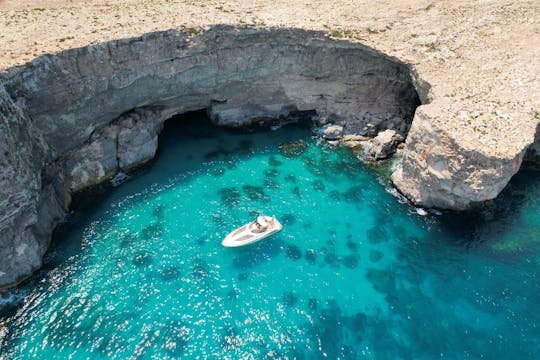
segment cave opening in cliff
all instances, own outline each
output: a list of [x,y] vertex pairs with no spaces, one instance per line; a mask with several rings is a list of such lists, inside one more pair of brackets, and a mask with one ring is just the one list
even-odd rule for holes
[[160,139],[158,145],[157,157],[160,153],[162,138],[167,134],[171,132],[178,134],[189,132],[193,137],[200,137],[207,136],[213,133],[220,132],[243,134],[247,134],[259,132],[267,132],[269,135],[273,131],[286,127],[289,128],[294,127],[306,129],[311,129],[313,126],[313,119],[317,117],[317,112],[314,110],[301,111],[293,110],[277,118],[267,117],[254,118],[248,123],[237,126],[228,126],[218,125],[212,121],[207,108],[175,114],[163,122],[163,129],[159,132]]
[[[156,159],[164,155],[173,144],[179,145],[195,139],[204,139],[206,142],[198,147],[196,141],[187,146],[185,150],[191,153],[186,160],[193,160],[193,154],[200,153],[200,159],[202,163],[211,163],[215,161],[225,161],[230,167],[233,156],[248,156],[253,153],[257,140],[251,140],[249,136],[255,136],[261,141],[272,143],[276,149],[280,149],[289,142],[294,143],[311,136],[313,129],[313,119],[316,115],[316,111],[312,110],[306,111],[291,111],[288,116],[282,116],[278,118],[255,118],[251,123],[233,127],[216,125],[209,116],[208,109],[200,109],[175,115],[164,121],[163,128],[160,132],[158,146],[156,153]],[[227,139],[242,139],[236,145],[226,144]],[[182,163],[178,161],[176,171],[181,171]],[[281,130],[280,135],[274,136],[276,130]],[[282,132],[287,132],[291,134],[284,137]],[[138,172],[145,171],[143,166]]]
[[[170,120],[162,132],[163,123],[171,116],[195,109],[205,109],[212,123],[221,129],[214,136],[217,141],[231,132],[223,129],[231,127],[259,129],[259,124],[275,129],[292,118],[306,115],[320,126],[332,127],[323,137],[336,145],[341,141],[358,147],[360,141],[369,141],[388,129],[400,135],[389,139],[393,150],[407,136],[419,99],[410,65],[361,44],[330,38],[323,33],[294,29],[259,29],[225,26],[216,26],[195,35],[174,30],[154,33],[136,38],[122,39],[41,57],[3,77],[0,88],[2,105],[9,109],[8,133],[18,134],[20,139],[9,138],[6,142],[11,154],[19,155],[15,162],[6,163],[8,170],[24,179],[37,179],[12,185],[10,192],[26,199],[25,208],[18,202],[10,203],[12,216],[5,236],[6,244],[24,243],[33,253],[9,258],[5,263],[6,275],[0,275],[0,285],[14,284],[38,268],[58,219],[64,217],[68,208],[75,209],[85,201],[72,201],[72,195],[88,191],[90,199],[96,186],[107,183],[120,170],[130,172],[146,164],[151,166],[136,170],[145,174],[154,172],[157,165],[152,160],[172,125]],[[255,137],[264,134],[258,141],[282,138],[287,145],[277,149],[290,156],[308,149],[295,136],[296,127],[290,124],[287,131],[252,132],[252,137],[235,146],[245,152],[256,145]],[[204,162],[216,156],[219,161],[235,155],[231,147],[207,152]],[[18,141],[34,144],[16,152]],[[215,174],[233,165],[225,161]],[[337,152],[349,151],[338,146]],[[166,153],[160,149],[159,157]],[[310,170],[314,166],[307,160]],[[117,191],[124,191],[124,184]]]

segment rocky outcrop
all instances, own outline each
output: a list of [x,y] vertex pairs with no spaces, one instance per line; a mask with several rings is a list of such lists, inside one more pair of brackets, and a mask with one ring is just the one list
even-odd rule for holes
[[380,160],[385,159],[394,154],[397,148],[398,144],[404,141],[404,138],[398,133],[395,130],[389,129],[379,133],[373,140],[370,147],[368,151],[369,155],[376,160]]
[[282,119],[293,112],[316,111],[317,117],[341,126],[344,134],[373,135],[390,128],[404,134],[408,131],[415,109],[419,102],[408,66],[362,45],[327,38],[323,33],[289,29],[270,30],[219,26],[195,36],[177,31],[152,33],[136,38],[119,40],[43,56],[19,68],[13,68],[0,75],[0,104],[2,108],[0,130],[2,149],[0,235],[0,286],[13,285],[41,265],[41,257],[48,245],[53,226],[63,215],[72,193],[110,178],[118,168],[127,168],[146,162],[154,156],[157,146],[157,137],[164,120],[175,114],[206,108],[213,122],[220,126],[243,126],[271,119]]
[[372,138],[360,135],[346,135],[341,137],[340,142],[341,145],[349,148],[352,149],[364,148],[366,144],[372,140]]
[[537,112],[535,112],[535,116],[537,119],[538,123],[535,134],[535,139],[533,143],[527,150],[526,157],[525,159],[529,165],[536,168],[540,168],[540,114]]
[[130,167],[140,165],[152,159],[155,155],[158,145],[158,135],[162,128],[163,122],[170,117],[169,113],[159,108],[137,108],[105,126],[95,131],[85,143],[62,156],[59,162],[63,164],[66,177],[65,187],[71,192],[76,192],[97,184],[108,178],[112,178],[120,169],[128,171]]
[[532,132],[524,129],[521,143],[512,143],[513,147],[488,142],[489,134],[478,130],[474,127],[463,126],[457,134],[448,129],[443,122],[433,120],[439,118],[432,113],[444,113],[445,109],[441,105],[432,103],[418,108],[410,131],[407,138],[402,160],[396,171],[392,175],[392,180],[399,190],[419,206],[461,210],[469,208],[471,205],[495,198],[520,168],[525,152],[532,142]]
[[207,107],[213,120],[218,125],[243,126],[253,119],[283,116],[294,110],[317,110],[320,116],[331,116],[336,123],[347,124],[345,133],[358,133],[375,132],[396,126],[401,133],[408,131],[418,101],[407,66],[361,45],[325,38],[323,34],[299,30],[271,30],[226,28],[220,27],[193,37],[177,31],[147,34],[140,38],[120,40],[79,49],[68,50],[56,56],[44,56],[7,76],[5,87],[16,97],[22,97],[35,125],[50,146],[55,157],[85,142],[95,130],[137,107],[160,106],[178,113]]
[[338,140],[342,138],[343,132],[343,126],[337,125],[330,125],[324,129],[322,135],[324,139],[329,140]]

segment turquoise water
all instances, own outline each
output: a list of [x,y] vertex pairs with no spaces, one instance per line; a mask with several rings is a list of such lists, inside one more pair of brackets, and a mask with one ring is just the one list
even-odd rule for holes
[[[538,173],[524,171],[517,175],[501,198],[480,214],[423,216],[391,194],[375,170],[362,164],[347,150],[325,148],[312,139],[308,130],[292,126],[282,130],[247,134],[230,133],[195,124],[187,116],[170,121],[161,138],[157,161],[120,187],[97,196],[92,206],[77,202],[79,209],[58,232],[43,269],[20,289],[5,294],[0,314],[0,358],[5,359],[108,359],[225,358],[232,359],[292,358],[390,359],[534,359],[540,358],[540,184]],[[285,227],[281,233],[246,248],[231,249],[220,246],[221,239],[232,230],[260,214],[276,215]]]

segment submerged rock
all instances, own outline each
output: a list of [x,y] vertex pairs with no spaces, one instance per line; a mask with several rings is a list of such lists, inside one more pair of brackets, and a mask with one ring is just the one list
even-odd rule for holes
[[240,336],[236,327],[230,326],[232,327],[227,328],[223,337],[222,344],[223,349],[226,350],[233,350],[243,345],[243,342]]
[[285,143],[279,145],[279,149],[282,155],[289,158],[296,157],[302,154],[306,151],[307,148],[307,144],[302,140],[298,140],[300,141],[296,141]]
[[233,289],[231,289],[227,294],[226,296],[228,300],[233,301],[238,299],[238,295],[239,296],[237,291]]
[[293,260],[299,260],[301,257],[302,259],[302,254],[301,250],[298,246],[294,245],[288,245],[286,251],[287,257],[288,257]]
[[315,264],[317,258],[317,254],[315,250],[313,249],[308,249],[305,254],[305,258],[308,263],[312,265]]
[[292,225],[292,224],[296,223],[297,219],[295,215],[293,214],[283,214],[280,218],[281,223],[284,225]]
[[186,345],[188,344],[191,337],[190,334],[191,330],[189,329],[188,324],[181,321],[171,320],[165,324],[160,334],[160,339],[161,338],[164,344],[164,348],[168,354],[175,358],[181,357],[183,355]]
[[209,276],[210,274],[210,269],[211,271],[209,264],[205,260],[198,258],[193,261],[194,266],[191,273],[193,277],[194,278],[200,280],[205,278]]
[[298,302],[298,296],[293,292],[288,292],[283,295],[283,301],[286,306],[291,307],[297,304]]
[[133,258],[133,264],[137,266],[138,267],[142,267],[150,265],[153,261],[153,255],[150,253],[146,251],[139,251]]
[[327,253],[324,258],[324,261],[333,268],[337,269],[337,267],[338,269],[340,264],[340,260],[339,258],[336,254],[332,253]]
[[350,269],[353,269],[357,267],[359,262],[359,256],[357,255],[350,255],[343,257],[341,260],[344,266],[345,266]]
[[318,302],[316,298],[310,298],[307,305],[308,309],[312,310],[316,310],[318,305]]
[[369,258],[371,262],[375,263],[381,260],[383,257],[384,256],[383,253],[377,250],[371,250],[369,254]]
[[354,242],[349,239],[346,243],[347,248],[351,250],[353,252],[358,252],[358,244],[355,242]]
[[264,187],[270,189],[274,189],[279,188],[279,184],[275,179],[269,178],[265,178],[264,183]]
[[274,167],[278,167],[278,166],[282,165],[282,162],[275,157],[276,156],[271,156],[268,161],[270,166]]
[[262,200],[266,198],[266,195],[263,187],[256,186],[252,185],[244,185],[242,188],[250,200],[256,201],[257,200]]
[[325,186],[323,182],[320,180],[314,180],[312,183],[313,188],[316,192],[317,191],[321,192],[325,190]]
[[181,274],[180,270],[181,269],[176,266],[167,266],[159,272],[159,275],[162,280],[167,282],[178,278]]
[[287,174],[289,175],[285,176],[285,181],[292,183],[296,183],[297,182],[296,178],[294,174]]
[[229,207],[233,207],[239,204],[241,200],[241,194],[237,188],[233,187],[228,187],[230,188],[223,188],[219,190],[219,194],[221,199],[221,201],[225,206]]
[[151,224],[145,227],[141,230],[141,237],[143,241],[150,240],[155,240],[159,238],[164,232],[165,230],[162,224],[158,223],[151,223]]
[[249,273],[247,272],[243,272],[238,274],[238,280],[241,281],[245,281],[249,279]]
[[279,170],[278,170],[274,168],[272,169],[268,169],[264,171],[265,178],[266,177],[274,178],[277,177],[279,174]]

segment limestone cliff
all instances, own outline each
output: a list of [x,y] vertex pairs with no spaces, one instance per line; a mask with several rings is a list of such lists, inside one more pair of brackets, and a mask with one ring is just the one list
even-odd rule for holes
[[490,133],[464,125],[456,135],[439,119],[445,119],[438,114],[444,113],[444,104],[434,102],[417,108],[414,120],[407,139],[402,161],[392,176],[393,184],[417,205],[447,209],[465,210],[473,204],[496,198],[520,167],[525,153],[533,141],[534,132],[524,130],[520,142],[507,146],[482,142],[483,137],[492,137],[495,130],[491,129]]
[[[63,211],[56,188],[47,173],[49,169],[45,165],[45,158],[48,148],[38,132],[35,132],[31,121],[0,84],[0,285],[16,283],[22,276],[27,275],[41,266],[41,259],[47,248],[52,229],[56,222],[62,217]],[[61,173],[56,181],[61,180]]]
[[362,45],[328,38],[321,33],[301,30],[239,28],[218,26],[195,36],[177,31],[151,33],[137,38],[118,40],[40,57],[21,67],[8,69],[0,78],[2,168],[0,172],[2,199],[0,226],[0,286],[15,284],[41,265],[41,258],[48,245],[53,225],[61,218],[70,201],[70,194],[110,178],[118,167],[127,168],[147,161],[154,156],[157,146],[157,136],[164,121],[174,114],[206,108],[215,123],[222,126],[241,126],[269,118],[280,118],[298,110],[315,110],[318,117],[342,125],[346,134],[376,135],[380,130],[392,129],[405,136],[409,129],[418,100],[409,69],[405,64]]
[[6,70],[0,77],[0,286],[15,284],[40,266],[54,226],[64,216],[73,193],[111,178],[119,168],[137,166],[153,158],[163,122],[172,115],[205,108],[216,125],[223,126],[244,126],[272,119],[280,119],[298,111],[315,111],[319,123],[333,122],[342,137],[358,143],[385,130],[394,130],[397,138],[406,137],[401,163],[391,178],[398,189],[420,206],[456,209],[465,209],[476,203],[495,198],[519,168],[524,157],[537,162],[540,152],[540,126],[537,112],[504,113],[497,107],[485,113],[461,110],[449,98],[441,97],[407,65],[362,45],[331,39],[318,32],[293,29],[261,29],[218,26],[196,35],[175,31],[151,33],[137,38],[123,39],[40,57],[23,66]]

